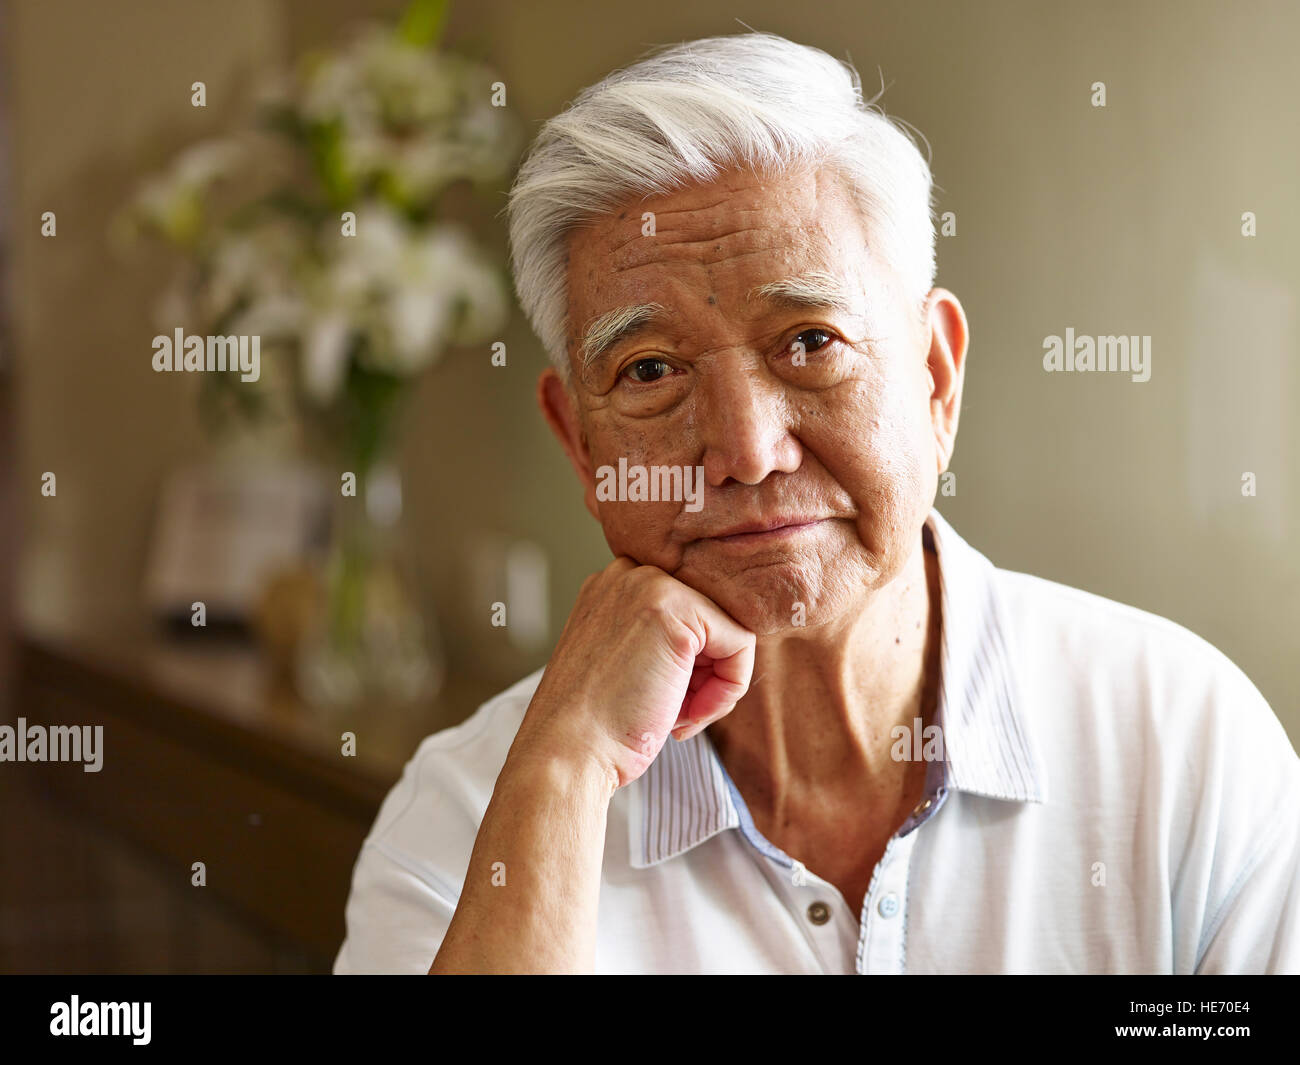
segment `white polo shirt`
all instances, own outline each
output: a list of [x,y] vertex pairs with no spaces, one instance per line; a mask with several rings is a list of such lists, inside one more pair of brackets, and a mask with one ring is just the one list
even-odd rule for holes
[[[928,765],[927,796],[888,844],[859,914],[852,911],[838,890],[758,834],[707,733],[667,745],[643,777],[614,794],[609,809],[597,928],[597,973],[1300,973],[1300,760],[1266,701],[1243,673],[1207,642],[1169,620],[1059,584],[996,568],[932,510],[925,527],[938,553],[942,590],[941,684],[937,719],[942,728],[943,758]],[[336,972],[427,973],[453,915],[477,832],[505,757],[540,677],[540,670],[486,703],[464,723],[425,739],[383,804],[356,864]]]

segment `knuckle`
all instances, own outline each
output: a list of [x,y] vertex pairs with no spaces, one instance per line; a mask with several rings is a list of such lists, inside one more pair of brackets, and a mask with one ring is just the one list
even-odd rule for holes
[[672,582],[645,578],[637,590],[636,601],[640,613],[660,618],[677,618],[679,598]]
[[673,613],[666,601],[661,598],[646,598],[638,602],[635,608],[635,615],[640,621],[661,625],[674,617]]
[[667,648],[673,656],[683,661],[694,659],[699,651],[700,642],[692,628],[669,610],[660,620],[660,630],[664,636]]

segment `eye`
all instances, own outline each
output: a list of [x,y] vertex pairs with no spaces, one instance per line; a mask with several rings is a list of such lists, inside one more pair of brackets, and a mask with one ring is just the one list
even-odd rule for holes
[[807,354],[813,353],[832,341],[835,337],[828,331],[821,328],[812,328],[803,331],[794,338],[791,347],[796,354],[799,350],[798,345],[802,345],[803,351]]
[[648,357],[635,360],[623,370],[620,376],[626,376],[639,383],[652,383],[672,373],[672,367],[663,360],[655,357]]

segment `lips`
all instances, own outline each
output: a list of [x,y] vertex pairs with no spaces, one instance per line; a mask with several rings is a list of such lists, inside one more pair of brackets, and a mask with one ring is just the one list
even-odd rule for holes
[[826,519],[814,516],[789,516],[766,519],[762,519],[731,526],[702,538],[723,541],[734,541],[744,537],[755,537],[785,531],[792,532],[818,524]]

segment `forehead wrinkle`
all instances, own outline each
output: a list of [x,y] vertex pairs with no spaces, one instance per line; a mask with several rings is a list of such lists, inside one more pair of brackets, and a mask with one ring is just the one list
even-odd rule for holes
[[[767,225],[738,228],[699,237],[674,237],[672,233],[657,229],[654,236],[637,235],[610,248],[608,255],[612,269],[617,272],[671,260],[686,260],[706,266],[761,251],[768,251],[783,244],[780,234]],[[769,240],[756,239],[755,234],[768,234]]]
[[[631,220],[631,233],[627,238],[611,244],[609,251],[615,252],[648,236],[641,231],[645,214],[653,215],[656,238],[719,224],[720,219],[701,219],[692,217],[728,202],[724,199],[718,203],[699,208],[678,208],[670,210],[646,211],[642,216]],[[695,239],[702,243],[712,240],[721,240],[731,235],[767,227],[761,226],[739,226]],[[749,215],[765,213],[762,207],[732,209],[731,215]],[[688,221],[679,225],[668,224],[676,220],[679,216],[685,216]],[[682,243],[687,241],[676,240],[666,243]],[[619,221],[624,219],[620,214]]]

